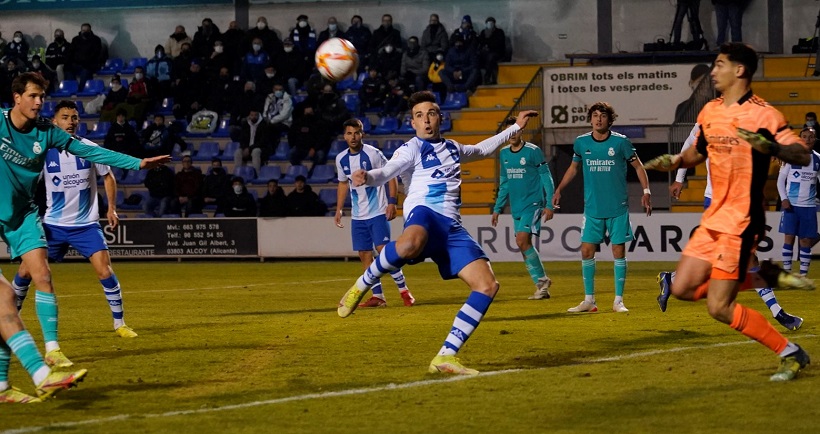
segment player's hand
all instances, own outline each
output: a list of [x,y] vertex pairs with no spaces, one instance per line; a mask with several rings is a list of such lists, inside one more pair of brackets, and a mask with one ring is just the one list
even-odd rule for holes
[[671,184],[669,188],[670,196],[676,200],[680,200],[680,195],[683,188],[683,183],[675,181]]
[[392,204],[388,204],[387,206],[385,215],[388,221],[390,221],[396,218],[397,214],[396,205]]
[[353,182],[354,187],[358,187],[366,184],[367,180],[367,172],[363,169],[359,169],[352,173],[351,178]]
[[543,212],[544,217],[543,222],[545,222],[545,223],[550,220],[554,217],[554,213],[552,209],[548,208],[545,208]]
[[650,170],[663,171],[667,172],[677,170],[680,166],[682,158],[679,154],[675,155],[669,154],[665,154],[651,160],[644,164],[644,169]]
[[524,129],[526,126],[530,118],[538,116],[538,112],[531,110],[527,110],[525,111],[519,112],[516,122],[520,129]]
[[112,228],[116,228],[118,226],[119,220],[118,214],[117,214],[115,209],[109,208],[107,214],[107,219],[108,223]]
[[738,137],[748,142],[752,147],[754,149],[766,155],[771,155],[773,156],[777,154],[779,150],[779,146],[777,143],[768,131],[764,129],[759,129],[758,132],[754,132],[738,127],[737,130]]
[[344,226],[341,222],[341,218],[343,215],[343,210],[340,209],[335,213],[334,218],[334,222],[337,228],[343,228]]
[[171,161],[171,155],[161,155],[163,156],[158,156],[147,158],[143,158],[140,163],[140,169],[152,169],[163,165]]
[[647,216],[651,216],[652,211],[651,200],[651,195],[649,194],[644,194],[642,197],[641,202],[642,206],[646,209],[646,214]]
[[789,199],[784,199],[781,204],[781,209],[784,210],[789,210],[793,207],[792,206]]
[[559,204],[561,196],[560,190],[555,190],[553,196],[552,200],[553,210],[560,209],[560,204]]
[[499,213],[494,212],[492,215],[491,219],[491,223],[492,227],[496,227],[498,222],[499,214]]

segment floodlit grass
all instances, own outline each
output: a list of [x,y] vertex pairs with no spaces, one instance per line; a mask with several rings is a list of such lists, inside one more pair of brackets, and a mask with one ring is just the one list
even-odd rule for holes
[[[431,263],[404,268],[418,306],[405,309],[392,282],[384,282],[390,308],[358,311],[346,320],[337,317],[334,306],[361,270],[358,262],[118,262],[114,267],[123,286],[126,320],[141,336],[130,341],[115,336],[103,293],[88,263],[53,264],[60,309],[60,340],[65,354],[90,373],[81,386],[41,405],[3,405],[0,409],[0,429],[27,432],[37,428],[68,433],[155,432],[184,433],[312,433],[316,432],[415,433],[664,432],[815,432],[820,415],[820,381],[812,366],[787,385],[769,383],[779,359],[765,348],[708,317],[705,304],[671,301],[666,314],[657,309],[655,275],[671,263],[630,263],[625,298],[629,314],[612,313],[612,263],[598,263],[598,314],[569,314],[565,311],[583,299],[579,262],[546,264],[554,282],[551,300],[527,301],[534,288],[521,262],[493,264],[502,287],[486,318],[459,355],[467,366],[492,374],[456,381],[426,373],[428,363],[437,352],[469,290],[459,281],[442,281]],[[783,307],[807,321],[799,332],[783,332],[819,358],[817,292],[780,291],[777,295]],[[42,337],[34,313],[32,293],[24,306],[23,317],[42,349]],[[12,363],[11,382],[31,394],[33,385],[15,359]],[[746,291],[738,300],[772,318],[765,306],[755,294]],[[10,279],[16,267],[6,265],[3,272]]]

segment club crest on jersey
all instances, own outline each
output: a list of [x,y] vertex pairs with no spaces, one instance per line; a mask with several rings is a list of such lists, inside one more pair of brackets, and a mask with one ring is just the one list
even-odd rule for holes
[[91,166],[91,162],[83,158],[77,157],[76,158],[76,166],[77,170],[89,169]]
[[35,141],[32,149],[35,154],[39,154],[42,152],[42,148],[40,142],[36,141]]
[[610,147],[608,151],[608,155],[611,157],[613,157],[615,154],[614,148]]
[[525,165],[526,163],[526,159],[523,157],[521,157],[520,161],[520,165]]
[[61,180],[59,177],[59,176],[54,175],[51,180],[52,182],[55,186],[59,186],[61,182]]

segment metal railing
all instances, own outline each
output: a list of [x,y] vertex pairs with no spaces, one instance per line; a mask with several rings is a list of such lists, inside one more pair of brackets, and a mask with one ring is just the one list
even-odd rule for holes
[[[543,87],[543,67],[537,71],[511,109],[499,122],[498,133],[504,129],[504,120],[510,116],[516,116],[521,110],[534,110],[540,113],[543,109],[544,104]],[[543,132],[543,116],[539,116],[530,120],[524,131],[523,139],[540,146]]]

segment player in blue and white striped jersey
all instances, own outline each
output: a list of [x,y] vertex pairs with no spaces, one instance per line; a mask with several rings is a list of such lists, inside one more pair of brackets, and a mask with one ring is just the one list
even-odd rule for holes
[[[352,173],[360,169],[369,170],[383,167],[388,161],[379,149],[363,143],[363,126],[360,120],[353,118],[344,122],[344,136],[349,148],[338,154],[335,160],[338,179],[337,204],[334,220],[337,227],[342,228],[341,218],[343,214],[343,207],[349,190],[351,195],[352,213],[351,229],[353,249],[357,251],[365,271],[373,261],[373,251],[374,245],[378,253],[390,240],[390,227],[388,222],[396,217],[397,192],[398,188],[396,178],[389,181],[386,195],[384,185],[372,186],[354,186],[351,177]],[[413,306],[415,300],[409,291],[401,268],[390,273],[397,285],[405,306]],[[377,281],[371,288],[373,295],[370,299],[359,305],[359,307],[383,307],[387,306],[380,281]]]
[[[820,178],[820,155],[813,150],[810,164],[806,166],[800,166],[784,163],[778,175],[777,186],[782,205],[782,212],[779,231],[785,235],[784,244],[782,249],[783,267],[786,271],[791,271],[795,237],[799,238],[799,250],[800,272],[803,276],[807,275],[811,260],[811,249],[820,237],[817,231],[817,183]],[[808,143],[814,143],[816,136],[816,131],[811,127],[806,127],[801,132],[800,137]]]
[[455,356],[476,328],[487,311],[499,287],[488,258],[481,248],[461,224],[460,212],[461,200],[461,164],[490,156],[515,133],[526,126],[529,117],[537,115],[535,111],[524,111],[518,115],[516,123],[498,134],[474,146],[466,146],[442,137],[440,130],[442,115],[434,95],[428,90],[412,94],[407,104],[411,109],[411,123],[417,135],[401,146],[382,169],[358,170],[351,175],[354,186],[379,186],[401,174],[406,194],[403,207],[405,223],[401,236],[394,242],[388,243],[373,263],[346,293],[337,312],[342,317],[347,317],[355,310],[359,302],[379,277],[406,264],[414,264],[430,257],[437,265],[443,279],[461,278],[472,291],[457,314],[447,338],[428,368],[428,372],[467,375],[477,375],[478,371],[464,367]]
[[[117,335],[132,338],[138,335],[124,323],[120,285],[111,267],[110,257],[99,222],[99,212],[97,196],[97,174],[103,176],[108,205],[107,218],[110,225],[115,228],[118,223],[116,208],[116,180],[108,165],[96,164],[67,152],[52,148],[45,153],[45,166],[42,173],[46,186],[47,208],[43,218],[48,248],[48,257],[52,260],[61,261],[71,246],[90,260],[101,283],[113,317],[114,329]],[[39,320],[51,323],[54,333],[45,334],[46,360],[59,367],[67,367],[73,364],[61,351],[57,338],[58,318],[56,308],[56,300],[52,301],[53,294],[37,291],[35,302]],[[61,101],[55,108],[54,124],[73,136],[79,123],[79,117],[76,104],[71,101]],[[25,261],[19,268],[12,282],[17,299],[18,309],[22,306],[28,292],[32,277]],[[53,315],[39,315],[45,305],[55,305]],[[79,139],[84,145],[99,146],[85,139]]]

